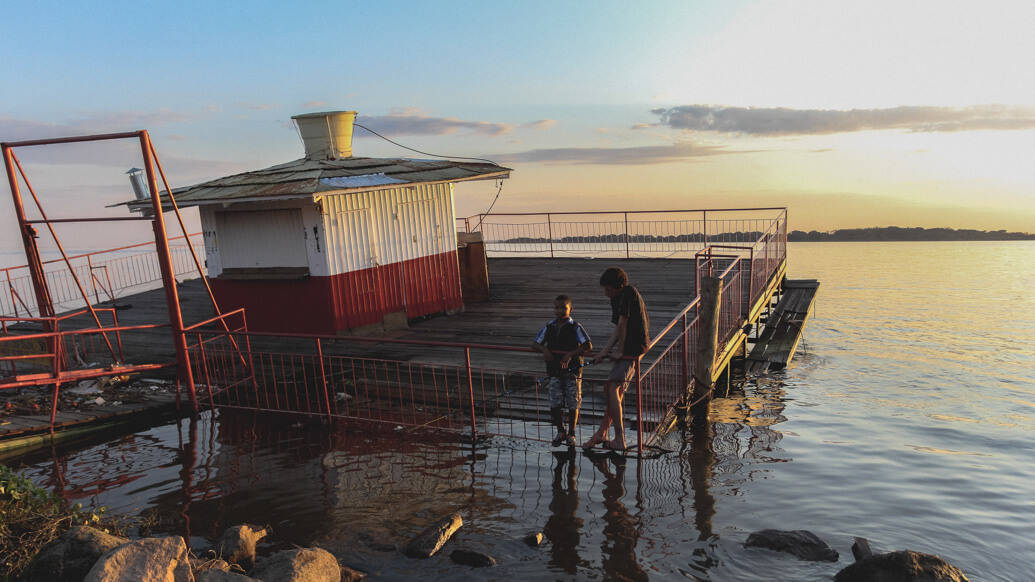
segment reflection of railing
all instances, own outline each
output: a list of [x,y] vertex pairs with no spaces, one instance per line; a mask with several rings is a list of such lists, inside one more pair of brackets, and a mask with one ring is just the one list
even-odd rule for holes
[[785,230],[786,208],[757,208],[753,209],[724,209],[649,211],[528,213],[478,215],[457,219],[457,229],[466,232],[478,231],[482,234],[487,253],[492,256],[545,256],[552,257],[575,256],[618,257],[665,257],[688,256],[711,244],[732,243],[757,244],[767,236]]
[[[113,302],[126,291],[160,287],[162,281],[160,268],[154,241],[107,250],[70,256],[69,260],[75,273],[74,278],[62,259],[55,259],[44,262],[44,268],[51,264],[58,268],[45,271],[49,290],[55,307],[72,308],[84,306],[76,281],[85,282],[85,291],[94,303]],[[39,314],[27,265],[0,269],[0,286],[5,290],[0,295],[0,315],[13,316]],[[170,253],[174,270],[179,277],[191,278],[198,275],[184,237],[170,237]],[[202,244],[201,233],[190,234],[190,244],[198,249]]]

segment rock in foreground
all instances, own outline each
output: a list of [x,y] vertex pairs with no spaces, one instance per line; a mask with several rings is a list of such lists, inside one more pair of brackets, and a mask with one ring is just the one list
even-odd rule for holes
[[779,530],[767,529],[750,534],[745,544],[746,547],[760,547],[791,554],[802,560],[836,562],[839,557],[837,552],[811,532],[804,530],[783,531]]
[[192,582],[193,578],[188,562],[187,549],[182,537],[171,536],[159,538],[147,538],[122,544],[107,553],[98,560],[83,580],[83,582],[117,582],[133,580],[163,582]]
[[217,544],[216,549],[218,555],[229,563],[238,564],[246,570],[251,569],[254,564],[256,552],[256,543],[268,534],[267,530],[245,524],[232,527],[226,530]]
[[862,559],[838,572],[834,578],[835,582],[970,582],[960,569],[933,555],[905,550],[875,555]]
[[414,558],[429,558],[439,551],[450,538],[464,523],[459,513],[454,513],[439,520],[427,528],[411,541],[405,548],[405,555]]
[[42,548],[30,563],[23,576],[24,580],[45,580],[55,582],[81,582],[100,557],[118,546],[128,542],[128,539],[108,534],[88,526],[78,526],[70,529]]
[[341,571],[336,558],[325,550],[318,548],[301,548],[292,550],[286,550],[271,555],[258,563],[252,577],[267,582],[341,582]]

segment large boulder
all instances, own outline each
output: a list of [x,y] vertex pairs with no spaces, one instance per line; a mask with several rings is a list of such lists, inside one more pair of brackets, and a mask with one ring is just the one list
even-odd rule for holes
[[217,543],[216,548],[217,555],[228,562],[240,565],[243,569],[248,570],[254,565],[256,550],[256,543],[268,534],[268,530],[245,524],[228,528]]
[[44,580],[54,582],[79,582],[83,579],[100,557],[116,547],[127,542],[128,539],[111,535],[88,526],[78,526],[70,529],[48,544],[33,558],[23,576],[25,580]]
[[746,547],[760,547],[791,554],[802,560],[815,561],[827,561],[836,562],[839,557],[837,552],[811,532],[804,530],[783,531],[779,530],[767,529],[750,534],[745,544]]
[[189,564],[187,548],[182,537],[171,536],[159,538],[147,538],[126,543],[114,548],[99,559],[85,577],[82,582],[125,582],[146,580],[150,582],[193,582],[193,576]]
[[275,553],[259,561],[253,574],[255,578],[264,582],[341,582],[341,570],[336,558],[325,550],[318,548],[300,548]]
[[428,527],[409,542],[404,553],[408,556],[414,558],[429,558],[439,551],[450,538],[464,523],[459,513],[454,513],[450,515],[440,519]]
[[970,582],[960,569],[946,562],[937,556],[908,550],[904,550],[866,557],[841,570],[834,578],[835,582]]

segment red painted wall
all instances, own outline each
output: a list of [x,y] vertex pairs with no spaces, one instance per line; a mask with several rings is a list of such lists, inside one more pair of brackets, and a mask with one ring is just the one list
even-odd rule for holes
[[302,280],[212,280],[213,290],[222,309],[228,311],[244,306],[250,330],[258,331],[330,334],[357,327],[382,322],[384,315],[405,310],[409,319],[456,309],[463,306],[456,251],[431,256],[327,277],[312,277]]

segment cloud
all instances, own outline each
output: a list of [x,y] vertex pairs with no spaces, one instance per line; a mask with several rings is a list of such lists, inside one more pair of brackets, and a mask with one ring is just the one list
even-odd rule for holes
[[524,129],[543,130],[548,130],[552,128],[557,124],[556,120],[552,119],[543,119],[541,120],[535,121],[523,124],[520,127]]
[[[389,115],[381,116],[361,116],[357,122],[383,135],[442,135],[453,134],[461,131],[491,136],[495,137],[506,134],[513,130],[514,126],[509,124],[480,121],[468,121],[450,117],[446,118],[426,116],[413,108],[403,110],[392,110]],[[358,132],[355,137],[370,136],[365,132]]]
[[661,124],[675,129],[729,133],[763,136],[812,135],[878,130],[904,130],[914,132],[950,132],[984,130],[1035,130],[1035,106],[981,105],[966,107],[906,106],[880,109],[825,110],[807,109],[732,107],[709,105],[689,105],[656,109],[650,111],[659,116]]
[[658,146],[647,146],[620,148],[570,148],[538,149],[518,153],[499,155],[492,158],[504,163],[523,162],[559,163],[603,165],[631,165],[668,163],[700,157],[739,153],[747,153],[743,150],[728,150],[720,146],[697,145],[686,143],[677,143],[672,145]]
[[243,102],[237,102],[236,105],[242,108],[257,111],[265,111],[274,109],[278,107],[276,104],[261,103]]
[[191,120],[191,115],[166,109],[160,109],[155,111],[122,111],[98,113],[60,123],[45,122],[7,117],[0,117],[0,141],[19,141],[94,134],[124,132],[167,125]]

